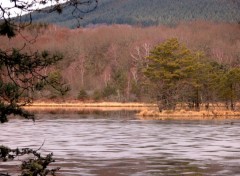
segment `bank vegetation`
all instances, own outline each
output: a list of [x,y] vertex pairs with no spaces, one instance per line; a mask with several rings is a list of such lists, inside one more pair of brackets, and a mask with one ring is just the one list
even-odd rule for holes
[[[111,102],[138,102],[157,103],[160,111],[176,109],[176,104],[186,104],[188,109],[199,111],[200,106],[204,105],[207,110],[211,104],[222,104],[226,109],[238,111],[236,104],[240,99],[239,91],[240,39],[240,31],[239,24],[227,23],[217,23],[202,21],[196,21],[194,22],[181,22],[174,26],[137,27],[126,25],[114,25],[108,26],[104,25],[95,27],[82,28],[73,30],[65,28],[40,23],[33,25],[11,40],[2,36],[0,45],[1,49],[6,49],[10,47],[20,48],[23,43],[22,36],[28,39],[35,39],[35,43],[24,48],[27,52],[36,50],[53,53],[63,58],[56,66],[51,66],[41,70],[41,74],[48,76],[48,81],[54,86],[49,86],[43,82],[38,82],[33,94],[25,96],[30,96],[35,100],[61,102],[66,102],[74,100],[86,102],[100,102],[104,101]],[[172,57],[168,57],[164,62],[164,57],[155,63],[154,58],[154,54],[161,47],[166,49],[180,47],[176,51],[172,51]],[[161,70],[163,74],[157,75],[159,71],[153,72],[153,68]],[[163,64],[166,68],[162,69]],[[59,88],[57,92],[55,88]]]

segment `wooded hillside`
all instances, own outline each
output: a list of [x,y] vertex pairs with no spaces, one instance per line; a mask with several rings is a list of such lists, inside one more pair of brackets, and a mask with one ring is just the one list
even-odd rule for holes
[[[80,22],[82,27],[83,26],[101,24],[126,24],[144,26],[158,25],[162,24],[167,25],[174,25],[181,21],[191,21],[196,19],[223,22],[232,22],[236,23],[240,21],[240,2],[232,0],[162,0],[105,0],[101,0],[96,10],[90,13],[86,14],[80,14],[84,17]],[[78,22],[74,16],[78,16],[79,14],[72,15],[73,8],[66,8],[61,15],[56,13],[46,14],[41,14],[37,13],[33,15],[33,20],[41,22],[54,23],[60,25],[72,28],[76,28]]]

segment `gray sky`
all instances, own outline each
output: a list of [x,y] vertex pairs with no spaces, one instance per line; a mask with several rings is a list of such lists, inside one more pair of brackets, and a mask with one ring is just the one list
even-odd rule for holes
[[[12,17],[25,14],[26,12],[27,14],[26,10],[25,12],[21,10],[17,9],[19,8],[14,8],[14,2],[12,2],[9,0],[0,0],[0,5],[5,8],[5,10],[11,14],[11,18]],[[29,9],[30,10],[40,9],[45,7],[48,6],[56,4],[57,3],[53,3],[57,0],[53,0],[51,3],[51,0],[49,0],[47,4],[45,5],[43,5],[39,3],[42,0],[20,0],[17,2],[19,6],[20,5],[27,3],[29,4],[33,2],[34,2],[34,6]],[[59,0],[59,3],[63,3],[69,1],[67,0]],[[2,14],[2,11],[0,11],[0,14]]]

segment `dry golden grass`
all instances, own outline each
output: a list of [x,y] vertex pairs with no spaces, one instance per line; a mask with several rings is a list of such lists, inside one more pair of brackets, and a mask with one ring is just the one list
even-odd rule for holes
[[25,109],[30,111],[37,112],[53,112],[58,113],[65,112],[63,113],[71,112],[90,111],[119,111],[123,110],[140,111],[145,108],[148,107],[152,107],[156,106],[153,104],[139,103],[135,103],[127,102],[129,103],[109,102],[96,102],[98,103],[82,102],[76,101],[74,102],[66,102],[62,103],[48,102],[38,102],[24,106]]
[[141,103],[129,102],[125,103],[115,102],[84,102],[76,101],[72,101],[70,102],[63,102],[59,103],[53,102],[36,102],[32,104],[26,105],[26,107],[148,107],[157,106],[154,104]]
[[186,110],[181,109],[173,111],[167,111],[159,112],[156,104],[139,103],[131,102],[124,103],[114,102],[89,102],[71,101],[69,102],[63,102],[59,103],[53,102],[36,102],[32,104],[26,105],[24,108],[27,110],[35,112],[65,113],[79,112],[83,112],[106,111],[118,111],[125,110],[136,111],[140,112],[137,115],[139,119],[167,120],[199,120],[232,119],[240,119],[240,111],[233,111],[225,110],[221,108],[211,109],[207,111],[205,110],[196,111]]
[[240,119],[240,111],[220,110],[213,110],[205,111],[207,110],[195,111],[178,110],[176,111],[166,111],[160,112],[155,108],[156,109],[151,109],[147,108],[142,110],[137,115],[140,119],[144,119],[163,120],[213,120],[236,119]]

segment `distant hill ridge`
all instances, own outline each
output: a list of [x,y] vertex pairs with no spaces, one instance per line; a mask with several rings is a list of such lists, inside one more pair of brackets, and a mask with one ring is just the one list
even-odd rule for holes
[[[178,23],[180,21],[188,21],[198,19],[213,21],[228,22],[240,22],[240,0],[100,0],[98,8],[94,11],[87,14],[83,14],[83,20],[81,20],[81,26],[93,25],[100,24],[125,24],[145,26],[158,25],[162,24],[171,25]],[[75,28],[78,24],[76,19],[71,15],[72,9],[70,8],[66,8],[61,15],[56,13],[48,14],[41,14],[37,13],[33,15],[33,20],[42,22],[53,23],[71,28]]]

